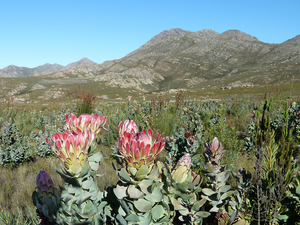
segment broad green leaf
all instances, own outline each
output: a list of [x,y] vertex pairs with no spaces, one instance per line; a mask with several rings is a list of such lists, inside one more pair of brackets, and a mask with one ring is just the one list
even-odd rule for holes
[[208,188],[203,188],[202,191],[205,195],[209,196],[215,194],[216,192]]
[[150,201],[155,202],[159,202],[163,199],[163,195],[161,191],[158,187],[155,187],[152,192],[151,194],[145,195],[145,198]]
[[97,208],[95,204],[91,201],[88,201],[88,202],[83,209],[83,212],[84,214],[89,216],[90,217],[97,213]]
[[297,194],[300,195],[300,186],[297,186],[296,191]]
[[224,185],[226,186],[222,186],[219,190],[219,192],[222,192],[220,193],[225,192],[226,192],[232,187],[229,185]]
[[135,214],[131,214],[129,215],[124,219],[131,222],[139,222],[140,221],[138,216]]
[[134,206],[141,212],[148,212],[150,211],[152,207],[152,203],[151,202],[144,199],[139,199],[135,201],[134,202]]
[[143,196],[143,192],[142,192],[137,188],[133,185],[130,185],[127,190],[127,192],[131,198],[142,198]]
[[173,205],[175,210],[184,210],[185,208],[181,205],[179,201],[174,198],[171,198],[172,205]]
[[90,178],[86,180],[82,183],[82,187],[85,189],[91,189],[89,188],[93,185],[94,181],[91,177]]
[[136,175],[137,171],[137,169],[135,167],[131,166],[127,168],[130,173],[134,176]]
[[150,191],[152,191],[147,189],[152,185],[153,181],[154,180],[146,179],[145,179],[143,180],[138,184],[141,189],[143,193],[148,194],[150,194],[149,190]]
[[211,215],[209,214],[211,213],[204,211],[199,211],[201,212],[197,212],[196,215],[200,217],[205,218]]
[[122,225],[127,225],[127,223],[124,219],[119,213],[116,217],[116,218],[120,223]]
[[118,199],[121,199],[127,196],[126,192],[127,188],[128,187],[124,186],[117,185],[117,187],[113,189],[114,194],[115,194]]
[[48,207],[45,203],[42,207],[42,211],[45,216],[48,217],[49,217],[49,213],[47,212],[49,212]]
[[103,157],[101,152],[98,152],[88,157],[88,161],[91,162],[98,162],[99,163],[102,159]]
[[84,161],[82,165],[81,172],[79,175],[79,177],[83,177],[89,173],[90,169],[90,167],[86,161]]
[[198,211],[205,203],[207,200],[206,199],[202,199],[198,201],[197,201],[194,203],[192,208],[194,211]]
[[185,182],[181,182],[183,183],[175,183],[174,186],[175,188],[181,190],[179,191],[187,192],[185,191],[189,188],[189,184]]
[[139,225],[149,225],[151,224],[152,216],[151,218],[151,213],[149,212],[145,213],[144,215],[139,217],[140,220]]
[[99,162],[89,162],[89,164],[92,170],[96,171],[97,170],[98,170],[100,166]]
[[234,191],[231,191],[223,193],[220,199],[220,200],[224,200],[224,199],[233,195]]
[[77,201],[75,202],[79,205],[83,203],[82,202],[86,201],[87,199],[91,199],[89,198],[93,195],[92,194],[86,191],[84,191],[83,194],[76,196],[77,197]]
[[160,205],[155,205],[157,206],[153,207],[151,211],[152,217],[154,220],[158,220],[163,217],[165,209],[164,211],[164,208]]
[[122,168],[119,173],[120,178],[125,181],[128,182],[132,181],[131,180],[130,177],[127,172],[124,168]]
[[143,165],[143,167],[142,165],[138,171],[137,170],[136,177],[138,180],[142,180],[147,176],[148,172],[148,167],[147,165]]

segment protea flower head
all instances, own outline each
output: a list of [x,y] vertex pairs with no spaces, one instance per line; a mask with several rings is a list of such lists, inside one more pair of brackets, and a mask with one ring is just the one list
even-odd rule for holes
[[148,129],[147,132],[143,129],[142,132],[138,132],[138,128],[134,121],[130,120],[125,120],[127,121],[122,121],[119,125],[119,129],[118,148],[121,158],[125,161],[127,165],[132,166],[139,169],[143,165],[150,165],[154,161],[165,146],[165,140],[159,130],[155,140],[153,142],[153,132],[151,128]]
[[191,158],[190,154],[187,153],[178,160],[177,164],[172,172],[172,176],[173,180],[177,183],[180,183],[184,181],[187,177],[191,167]]
[[72,131],[76,133],[81,132],[77,130],[79,129],[82,131],[89,129],[96,134],[97,134],[103,129],[109,131],[108,129],[104,128],[104,126],[107,121],[107,119],[108,117],[103,116],[99,116],[96,114],[88,115],[90,114],[84,113],[77,118],[76,115],[72,114],[69,115],[68,113],[66,116],[66,122],[65,127],[68,131],[72,132]]
[[118,127],[119,131],[119,136],[123,134],[124,134],[125,131],[130,134],[131,138],[138,132],[138,128],[136,124],[133,120],[125,120],[120,122]]
[[220,165],[220,161],[222,157],[224,152],[226,152],[226,150],[223,150],[222,144],[219,141],[215,136],[214,138],[211,143],[211,144],[206,143],[205,146],[206,150],[205,154],[209,161],[214,165]]
[[37,174],[36,183],[37,187],[36,187],[38,192],[40,196],[52,195],[52,194],[54,191],[53,181],[52,180],[49,174],[45,171],[41,169],[38,175]]
[[68,131],[62,133],[58,133],[54,135],[52,135],[52,139],[55,145],[51,145],[50,141],[47,137],[46,141],[51,147],[52,149],[64,163],[66,169],[71,173],[75,174],[80,173],[83,162],[87,159],[88,149],[91,145],[96,135],[89,129],[82,132],[75,133],[71,133]]

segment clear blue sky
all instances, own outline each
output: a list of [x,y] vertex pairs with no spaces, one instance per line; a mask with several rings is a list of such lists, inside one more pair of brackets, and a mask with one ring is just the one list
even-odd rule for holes
[[177,28],[192,31],[198,31],[204,29],[212,29],[220,33],[230,29],[237,29],[256,37],[263,42],[272,43],[281,43],[300,34],[300,0],[238,0],[234,1],[228,0],[211,1],[207,0],[184,1],[174,0],[170,1],[158,0],[92,0],[0,0],[0,69],[9,65],[24,66],[32,68],[47,63],[57,63],[63,65],[74,62],[86,57],[98,63],[108,60],[118,59],[135,50],[156,35],[166,29]]

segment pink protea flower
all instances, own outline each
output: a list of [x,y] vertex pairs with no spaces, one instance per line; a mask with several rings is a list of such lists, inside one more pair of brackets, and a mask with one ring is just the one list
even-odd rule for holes
[[71,133],[68,131],[62,133],[58,133],[54,135],[52,135],[52,139],[55,145],[51,145],[50,139],[47,138],[46,141],[51,147],[52,149],[64,163],[65,167],[71,172],[76,174],[80,172],[82,164],[87,159],[88,149],[91,145],[93,140],[94,140],[95,136],[94,132],[91,131],[91,128],[82,132],[79,130],[77,134],[75,133]]
[[128,134],[129,132],[131,137],[132,137],[138,132],[138,128],[136,124],[133,120],[125,120],[120,122],[118,127],[119,131],[119,135],[120,135],[124,134],[125,130]]
[[76,132],[74,133],[78,133],[78,129],[80,129],[82,131],[88,129],[92,129],[90,130],[96,134],[98,134],[102,129],[102,128],[108,131],[110,131],[108,129],[104,128],[104,126],[107,121],[107,119],[108,117],[103,116],[99,116],[96,114],[88,115],[90,114],[84,113],[77,118],[76,115],[72,114],[69,115],[68,113],[66,116],[66,122],[65,126],[66,130]]
[[226,152],[226,150],[223,150],[222,144],[220,142],[215,136],[214,138],[211,143],[212,144],[205,143],[205,146],[206,150],[205,154],[208,159],[212,164],[214,166],[219,166],[220,164],[220,162],[224,152]]
[[48,195],[48,194],[52,194],[54,190],[54,187],[53,182],[49,174],[45,171],[41,169],[38,175],[37,174],[36,183],[37,187],[36,187],[39,194],[39,195],[43,195],[43,191],[44,192]]
[[135,168],[139,168],[143,165],[150,165],[154,161],[165,146],[165,140],[158,130],[157,138],[153,141],[153,132],[151,128],[147,129],[147,133],[144,129],[142,132],[138,132],[138,128],[134,121],[128,120],[120,123],[119,127],[118,150],[119,148],[120,157],[130,166],[134,166]]

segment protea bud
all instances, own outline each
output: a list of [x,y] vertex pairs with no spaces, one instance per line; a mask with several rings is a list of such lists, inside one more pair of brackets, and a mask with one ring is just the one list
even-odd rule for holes
[[37,174],[36,183],[37,187],[36,188],[38,192],[39,196],[44,197],[42,196],[46,196],[51,197],[54,191],[53,181],[52,180],[49,174],[45,171],[41,169],[38,175]]
[[172,172],[172,178],[175,182],[176,183],[180,183],[186,180],[187,177],[191,167],[191,159],[190,154],[185,154],[185,155],[181,157],[177,163],[177,164]]
[[68,113],[66,116],[66,122],[65,127],[67,131],[78,133],[79,132],[81,132],[77,130],[79,129],[82,131],[89,129],[96,134],[98,134],[102,129],[102,128],[108,131],[110,131],[108,129],[104,128],[104,126],[107,121],[107,119],[108,117],[103,116],[99,116],[96,114],[88,115],[90,114],[85,113],[83,114],[77,118],[76,115],[72,114],[69,115]]
[[211,144],[206,143],[205,146],[206,150],[205,154],[208,159],[212,164],[214,166],[219,166],[220,164],[220,162],[224,152],[226,152],[226,150],[223,151],[223,149],[222,145],[216,137],[212,140]]
[[136,124],[133,120],[125,120],[120,122],[118,127],[119,131],[119,136],[124,134],[125,131],[130,134],[131,138],[138,132],[138,128]]
[[50,141],[47,137],[46,141],[51,147],[56,154],[61,159],[64,164],[66,169],[72,174],[76,174],[80,173],[83,163],[87,159],[88,149],[91,145],[96,135],[89,129],[78,133],[79,134],[67,132],[59,133],[52,135],[52,140],[54,141],[54,145],[51,145]]
[[55,187],[54,188],[53,182],[50,176],[46,171],[42,170],[41,169],[38,175],[37,174],[36,183],[36,191],[33,192],[32,199],[34,204],[37,208],[37,212],[41,219],[42,219],[41,224],[53,224],[54,220],[53,215],[54,217],[56,213],[60,202],[60,194]]
[[165,146],[165,140],[158,130],[158,132],[156,139],[153,143],[153,132],[151,128],[149,128],[146,134],[145,130],[139,133],[137,127],[134,121],[127,120],[120,123],[119,128],[118,148],[121,158],[125,161],[127,165],[132,166],[139,169],[143,165],[150,165],[156,158]]

